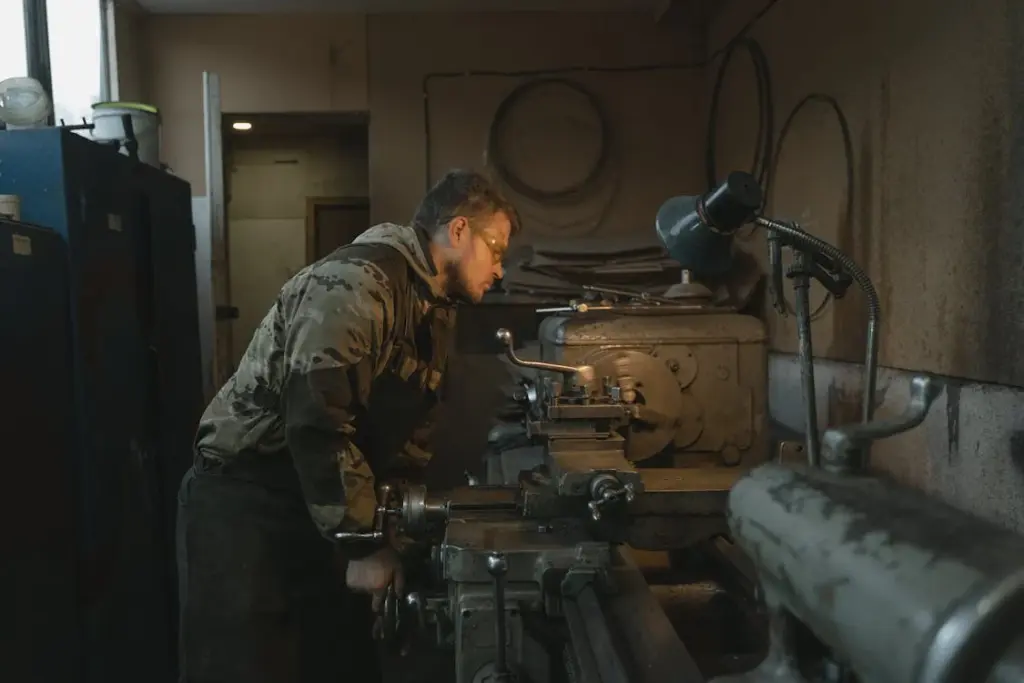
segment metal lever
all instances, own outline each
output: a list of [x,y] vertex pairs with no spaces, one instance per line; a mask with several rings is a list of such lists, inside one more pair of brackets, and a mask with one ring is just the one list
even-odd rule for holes
[[401,510],[389,505],[392,501],[394,490],[392,484],[382,484],[377,490],[377,501],[373,522],[370,531],[341,531],[334,533],[335,540],[341,542],[380,542],[386,540],[388,536],[388,517],[396,514],[400,514]]
[[574,366],[537,361],[529,361],[519,358],[514,351],[514,340],[511,331],[505,328],[499,328],[496,333],[496,340],[505,346],[505,355],[514,365],[538,370],[554,372],[570,375],[580,374],[582,381],[592,380],[594,372],[590,366]]
[[506,640],[506,619],[504,583],[508,567],[505,555],[499,552],[492,552],[487,559],[487,568],[494,580],[496,639],[496,647],[493,673],[489,680],[493,683],[508,683],[513,679],[507,665]]
[[867,465],[865,455],[873,442],[905,432],[921,424],[926,417],[931,406],[941,393],[944,385],[930,376],[920,375],[911,379],[910,400],[902,416],[898,418],[854,424],[830,429],[826,431],[823,438],[824,452],[823,465],[826,470],[842,474],[864,471]]

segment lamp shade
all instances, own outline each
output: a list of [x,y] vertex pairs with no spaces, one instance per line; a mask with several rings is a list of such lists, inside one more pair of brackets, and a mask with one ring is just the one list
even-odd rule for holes
[[657,212],[656,229],[660,239],[673,259],[679,262],[682,268],[698,275],[722,275],[732,266],[732,236],[739,227],[753,220],[761,206],[763,194],[755,178],[748,173],[733,171],[722,184],[707,194],[698,196],[677,196],[666,201]]

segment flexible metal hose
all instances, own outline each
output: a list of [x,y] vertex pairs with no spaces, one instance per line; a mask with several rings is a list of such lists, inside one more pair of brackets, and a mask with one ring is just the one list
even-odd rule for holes
[[762,216],[755,219],[756,224],[778,234],[783,235],[791,242],[822,253],[840,265],[853,279],[864,293],[868,301],[868,324],[864,378],[864,391],[862,407],[862,421],[866,423],[873,417],[875,395],[877,380],[878,348],[878,331],[880,323],[880,306],[877,293],[869,277],[849,256],[827,242],[805,232],[794,225],[777,221]]

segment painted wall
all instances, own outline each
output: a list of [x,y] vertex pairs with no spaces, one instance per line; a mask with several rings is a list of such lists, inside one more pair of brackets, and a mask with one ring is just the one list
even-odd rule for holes
[[[656,25],[648,13],[608,15],[583,14],[431,15],[385,15],[369,17],[368,27],[371,134],[370,184],[375,219],[409,217],[427,184],[425,156],[429,144],[432,179],[451,166],[482,166],[488,130],[500,101],[524,78],[501,76],[461,76],[424,80],[427,74],[468,72],[541,70],[575,66],[610,67],[693,62],[703,51],[698,25]],[[705,102],[699,68],[640,72],[565,74],[591,88],[606,110],[618,155],[615,166],[622,183],[605,218],[594,233],[650,230],[654,213],[665,197],[696,186]],[[520,172],[532,179],[564,169],[562,180],[581,170],[569,168],[573,155],[586,156],[592,148],[584,139],[559,150],[559,140],[519,140],[534,150],[533,158],[520,159]],[[604,197],[595,197],[573,208],[568,216],[554,218],[543,208],[523,201],[527,234],[557,231],[557,227],[600,213]],[[548,108],[538,102],[521,111],[549,129],[557,129],[560,108],[572,106],[572,100],[553,96]],[[430,140],[424,140],[424,91],[430,124]],[[548,221],[529,220],[540,213]]]
[[150,70],[147,63],[148,53],[144,46],[146,35],[145,28],[146,16],[133,0],[123,0],[114,4],[115,43],[117,62],[118,99],[122,101],[146,102],[149,96],[146,73]]
[[225,113],[310,113],[367,110],[365,18],[353,15],[316,15],[219,16],[147,15],[143,23],[142,57],[148,65],[148,96],[163,111],[163,160],[192,185],[193,195],[205,195],[202,71],[216,72],[221,76],[222,108]]
[[[426,187],[423,76],[440,71],[550,69],[571,66],[613,66],[692,61],[702,51],[698,26],[656,25],[651,14],[507,15],[420,15],[360,17],[341,15],[195,16],[147,16],[144,29],[151,98],[164,112],[164,161],[192,183],[194,194],[204,193],[201,73],[206,69],[221,74],[224,112],[370,111],[369,188],[374,220],[406,220]],[[640,73],[592,74],[578,77],[602,99],[617,138],[617,173],[623,183],[600,229],[612,230],[646,229],[662,197],[694,186],[697,176],[704,103],[702,73],[695,69]],[[519,81],[509,77],[433,79],[428,89],[434,169],[458,165],[481,166],[487,129],[500,99]],[[599,198],[557,218],[556,226],[595,214]],[[526,171],[548,166],[534,159]]]
[[[223,108],[226,113],[283,112],[369,112],[368,188],[373,220],[407,221],[426,186],[423,76],[436,71],[557,69],[572,66],[604,67],[693,62],[703,51],[700,24],[672,22],[657,25],[650,13],[603,15],[586,14],[442,15],[372,17],[300,15],[236,16],[147,16],[143,28],[150,98],[163,112],[164,161],[191,182],[195,196],[204,193],[201,75],[205,69],[221,75]],[[528,206],[528,234],[550,233],[573,223],[589,232],[649,230],[655,210],[666,195],[700,189],[699,160],[705,103],[703,75],[698,67],[633,73],[569,74],[585,83],[602,101],[615,136],[612,169],[622,183],[606,207],[599,196],[548,215],[544,207]],[[427,92],[431,125],[430,148],[436,171],[455,165],[482,167],[485,136],[499,101],[520,81],[513,77],[432,79]],[[483,427],[469,439],[455,417],[448,421],[454,434],[444,439],[451,464],[441,482],[477,466],[486,442],[486,421],[502,398],[479,382],[479,365],[500,369],[492,357],[461,358],[454,370],[464,401],[478,411]],[[575,158],[593,151],[585,142],[562,136],[550,150],[545,139],[531,141],[540,158],[526,159],[520,171],[556,182],[582,166]],[[526,114],[557,124],[565,99],[532,107]],[[250,323],[233,323],[234,347],[244,344]],[[241,307],[243,294],[234,282],[232,303]],[[231,236],[232,251],[238,251],[239,241]]]
[[[805,94],[818,91],[837,97],[849,121],[853,148],[853,215],[845,216],[847,172],[838,125],[827,108],[815,106],[801,112],[784,144],[771,194],[772,211],[843,247],[868,269],[882,297],[882,364],[971,379],[953,384],[922,429],[876,448],[876,463],[905,480],[1018,529],[1023,521],[1017,421],[1024,395],[981,382],[1024,385],[1024,356],[1016,352],[1024,322],[1024,242],[1018,237],[1022,203],[1007,189],[1019,184],[1020,116],[1022,19],[1012,0],[928,2],[924,0],[780,0],[751,32],[767,52],[772,71],[776,128]],[[373,17],[148,17],[144,23],[152,98],[165,110],[165,146],[169,162],[203,192],[200,73],[205,68],[222,73],[226,111],[370,110],[369,189],[376,219],[404,219],[412,209],[426,182],[422,76],[435,71],[540,69],[586,63],[614,65],[687,60],[726,41],[766,0],[730,0],[706,35],[654,26],[648,17]],[[645,229],[660,197],[703,187],[704,115],[716,70],[591,77],[628,141],[623,167],[632,187],[617,200],[608,229]],[[506,76],[432,79],[427,90],[431,129],[432,173],[448,165],[478,162],[493,108],[512,84]],[[749,167],[756,129],[754,74],[740,54],[728,72],[716,140],[718,169]],[[816,351],[826,358],[857,362],[863,357],[863,300],[855,290],[814,324]],[[792,321],[768,315],[777,351],[772,367],[773,416],[787,426],[800,427],[797,376],[788,353],[796,350]],[[858,368],[823,360],[818,384],[822,421],[846,421],[859,400]],[[883,415],[902,409],[909,375],[888,369],[879,387]]]
[[228,202],[227,206],[232,304],[240,310],[232,335],[234,360],[240,358],[256,328],[276,298],[281,286],[306,264],[306,227],[307,197],[366,197],[369,189],[365,129],[362,136],[337,134],[308,137],[299,135],[270,137],[246,134],[229,136],[226,166]]
[[[1024,357],[1018,350],[1024,335],[1024,242],[1021,231],[1024,208],[1013,188],[1021,183],[1022,60],[1024,13],[1013,1],[928,3],[924,0],[780,0],[752,32],[770,59],[778,127],[806,94],[819,91],[836,97],[848,119],[853,145],[853,217],[846,221],[846,168],[839,126],[828,108],[817,104],[799,113],[783,145],[771,195],[771,212],[783,218],[801,220],[809,231],[840,246],[864,265],[879,290],[882,314],[881,343],[880,415],[897,415],[906,404],[911,374],[891,368],[908,368],[968,379],[951,380],[923,427],[877,445],[872,462],[901,480],[1010,527],[1024,531],[1024,456],[1020,453],[1024,392],[993,383],[1024,385]],[[818,362],[817,398],[822,426],[856,420],[864,344],[864,300],[856,292],[833,306],[813,326],[816,354],[841,362]],[[757,123],[754,71],[741,53],[727,73],[717,140],[719,169],[749,168]],[[790,428],[802,430],[798,365],[790,354],[796,347],[793,321],[770,314],[773,345],[778,351],[771,364],[772,417]],[[732,0],[711,27],[711,42],[720,41],[765,3],[761,0]],[[822,300],[820,290],[812,296],[812,306]],[[708,70],[709,93],[716,69]]]
[[[929,2],[925,0],[780,0],[752,31],[770,59],[778,125],[805,94],[818,91],[836,97],[847,117],[852,135],[854,182],[852,221],[845,221],[846,173],[841,137],[834,115],[822,104],[803,110],[784,143],[771,194],[771,211],[780,217],[804,221],[809,231],[837,244],[865,266],[879,290],[882,314],[881,360],[886,365],[1024,386],[1024,355],[1018,352],[1024,329],[1024,240],[1019,239],[1024,203],[1016,189],[1023,174],[1021,124],[1024,9],[1010,0]],[[756,125],[753,72],[740,54],[727,76],[718,141],[718,168],[749,168]],[[828,311],[815,326],[817,350],[832,359],[856,361],[863,359],[863,299],[855,296]],[[712,44],[729,35],[765,0],[733,0],[711,26]],[[772,340],[779,350],[795,351],[793,321],[775,321]]]

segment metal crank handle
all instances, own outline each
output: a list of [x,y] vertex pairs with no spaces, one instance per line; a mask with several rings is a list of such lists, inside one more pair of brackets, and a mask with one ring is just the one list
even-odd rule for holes
[[389,534],[388,518],[400,513],[401,509],[393,506],[396,488],[388,482],[378,487],[377,494],[377,503],[372,524],[371,531],[339,531],[334,534],[335,540],[341,542],[379,542],[388,540]]
[[943,385],[937,380],[924,374],[911,379],[910,400],[903,414],[898,418],[853,424],[826,430],[823,439],[825,468],[840,472],[845,472],[857,469],[861,463],[858,462],[860,454],[875,441],[897,435],[920,425],[925,419],[933,403],[942,393]]
[[605,507],[614,504],[619,501],[624,501],[629,504],[635,500],[635,491],[631,485],[626,485],[623,489],[616,491],[606,491],[599,500],[593,500],[588,503],[588,508],[591,514],[592,521],[598,522],[603,518],[603,511]]
[[527,361],[517,356],[514,351],[514,340],[511,331],[505,328],[499,328],[496,333],[496,338],[505,348],[505,355],[514,365],[538,370],[554,372],[570,375],[574,375],[582,369],[574,366],[551,363],[539,361]]
[[365,532],[352,532],[344,531],[335,533],[335,540],[342,542],[378,542],[384,540],[384,533],[378,530]]

